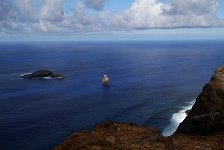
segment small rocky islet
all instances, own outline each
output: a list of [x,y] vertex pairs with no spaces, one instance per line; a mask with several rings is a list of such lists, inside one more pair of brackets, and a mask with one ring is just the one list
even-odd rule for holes
[[55,79],[63,79],[66,77],[62,74],[53,73],[52,71],[46,70],[38,70],[32,73],[28,73],[20,75],[20,78],[23,79],[42,79],[46,78]]
[[201,92],[197,98],[195,103],[192,108],[187,112],[188,114],[184,120],[178,127],[175,133],[169,137],[165,137],[157,130],[153,128],[147,127],[141,127],[134,124],[124,123],[120,123],[109,121],[103,124],[99,124],[94,127],[91,132],[84,132],[76,133],[67,138],[62,144],[60,144],[53,148],[55,150],[112,150],[116,149],[131,150],[224,150],[224,67],[220,67],[216,69],[216,70],[209,83],[205,84]]

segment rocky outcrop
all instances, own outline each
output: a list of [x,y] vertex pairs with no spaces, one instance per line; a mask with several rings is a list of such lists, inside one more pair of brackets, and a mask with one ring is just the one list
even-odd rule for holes
[[32,73],[29,73],[21,75],[20,78],[27,79],[35,79],[48,77],[54,79],[52,78],[57,79],[64,79],[64,75],[60,74],[55,74],[51,71],[47,70],[39,70]]
[[121,150],[220,150],[224,149],[224,133],[221,133],[209,136],[187,135],[181,134],[173,135],[169,137],[164,137],[160,134],[158,130],[152,128],[140,127],[136,125],[132,124],[122,123],[118,123],[109,121],[104,124],[100,124],[95,126],[91,132],[86,132],[76,133],[71,136],[67,138],[65,142],[55,147],[54,150],[116,150],[114,149]]
[[102,124],[97,125],[91,132],[83,132],[74,134],[65,140],[65,142],[55,147],[54,150],[100,150],[126,149],[133,150],[146,150],[150,149],[155,150],[222,150],[224,149],[224,68],[221,67],[216,69],[214,76],[211,79],[209,83],[204,86],[202,91],[191,110],[187,111],[188,115],[185,119],[179,126],[177,130],[174,134],[169,137],[165,137],[160,134],[156,129],[143,127],[138,126],[133,124],[109,122]]
[[200,95],[198,96],[194,105],[188,115],[185,119],[179,126],[176,132],[177,133],[192,134],[196,134],[205,135],[217,132],[224,132],[224,68],[222,67],[218,67],[220,68],[217,68],[209,83],[204,86],[202,91]]
[[110,84],[109,77],[106,75],[104,75],[102,81],[102,85],[105,86],[109,86]]
[[[119,123],[111,122],[109,121],[108,123],[96,125],[94,129],[90,133],[86,132],[75,134],[74,134],[66,140],[66,142],[62,144],[55,148],[55,150],[66,150],[87,149],[100,149],[104,150],[111,149],[137,149],[148,148],[152,147],[150,143],[155,143],[152,145],[160,147],[164,147],[166,145],[162,145],[156,142],[157,141],[163,140],[163,138],[160,133],[156,130],[151,128],[145,128],[139,127],[133,124]],[[148,143],[144,143],[147,139]]]
[[54,73],[48,70],[39,70],[34,72],[29,76],[32,78],[45,77],[52,76],[53,74]]

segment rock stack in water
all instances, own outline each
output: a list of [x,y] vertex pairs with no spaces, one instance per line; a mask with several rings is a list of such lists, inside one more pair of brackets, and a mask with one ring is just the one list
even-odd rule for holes
[[38,70],[32,73],[29,73],[20,75],[20,78],[23,79],[42,79],[46,78],[57,79],[64,79],[64,75],[62,74],[56,74],[51,71],[47,70]]
[[192,134],[196,134],[205,135],[217,132],[223,132],[224,130],[224,67],[221,67],[217,68],[209,83],[204,86],[202,91],[199,96],[198,96],[194,105],[188,115],[185,119],[179,126],[176,132],[177,133]]

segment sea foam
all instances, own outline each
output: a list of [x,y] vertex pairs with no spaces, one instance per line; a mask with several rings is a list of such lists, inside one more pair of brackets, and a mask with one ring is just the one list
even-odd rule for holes
[[195,101],[193,101],[185,104],[187,105],[183,107],[182,108],[179,112],[173,114],[171,119],[170,120],[170,125],[169,125],[163,130],[162,135],[167,136],[169,136],[173,134],[176,130],[178,126],[185,118],[187,116],[186,111],[187,110],[191,109]]

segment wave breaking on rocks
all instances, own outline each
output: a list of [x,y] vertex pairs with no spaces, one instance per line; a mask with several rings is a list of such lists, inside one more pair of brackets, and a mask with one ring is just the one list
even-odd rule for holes
[[194,101],[190,102],[185,106],[183,107],[182,108],[179,112],[173,114],[171,119],[170,120],[170,125],[169,125],[163,130],[162,135],[165,136],[169,136],[173,134],[176,130],[179,124],[186,118],[187,114],[186,112],[191,109],[194,103]]

